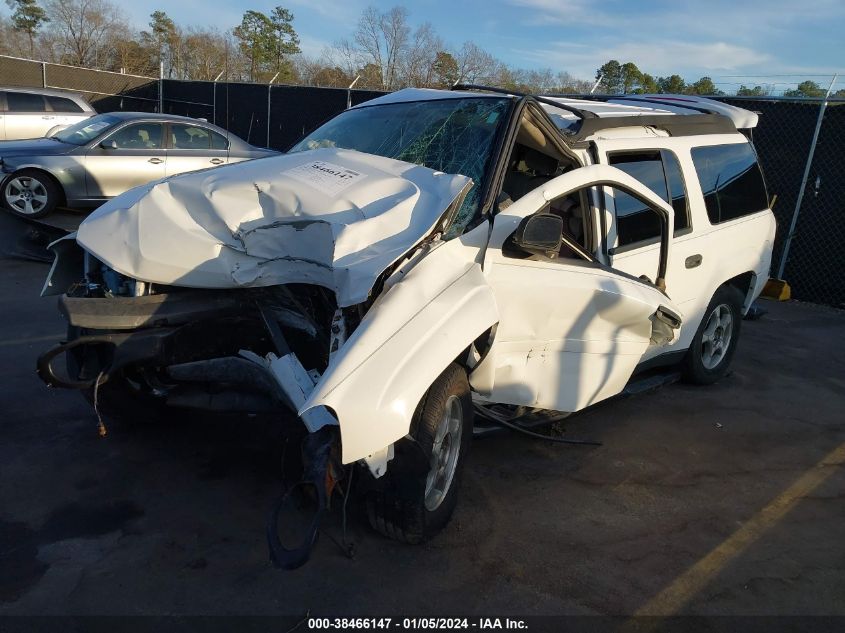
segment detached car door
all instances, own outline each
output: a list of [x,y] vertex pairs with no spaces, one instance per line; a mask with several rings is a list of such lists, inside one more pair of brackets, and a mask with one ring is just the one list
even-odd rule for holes
[[169,131],[169,140],[167,152],[167,160],[166,175],[170,176],[226,164],[228,161],[225,138],[208,129],[198,125],[180,124],[170,123],[168,127]]
[[89,198],[112,198],[132,188],[165,177],[166,152],[163,147],[163,124],[159,122],[135,122],[126,125],[97,140],[88,150],[85,157],[86,185]]
[[[492,402],[571,412],[621,392],[646,350],[653,346],[666,346],[676,340],[681,315],[669,297],[659,288],[665,275],[672,224],[671,208],[650,190],[617,168],[601,165],[580,168],[551,180],[496,215],[484,262],[485,275],[495,294],[500,316],[492,347],[471,376],[471,382],[484,399]],[[655,285],[602,264],[563,229],[562,244],[553,251],[529,253],[519,246],[532,236],[519,233],[530,231],[529,217],[553,214],[553,204],[566,196],[584,203],[588,197],[580,193],[600,185],[612,186],[644,201],[660,216],[665,238],[662,242],[662,261],[654,273]]]

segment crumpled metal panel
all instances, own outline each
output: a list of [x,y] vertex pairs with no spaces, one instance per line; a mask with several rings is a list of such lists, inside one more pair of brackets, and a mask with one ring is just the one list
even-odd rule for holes
[[460,201],[473,182],[468,177],[437,172],[421,166],[349,150],[326,148],[251,161],[162,180],[129,191],[103,205],[81,224],[76,239],[87,250],[119,272],[139,280],[186,287],[229,288],[312,282],[334,291],[340,307],[364,302],[379,274],[434,229],[445,212]]

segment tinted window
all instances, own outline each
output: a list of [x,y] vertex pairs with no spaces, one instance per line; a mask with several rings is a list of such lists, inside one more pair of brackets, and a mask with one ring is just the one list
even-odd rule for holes
[[[652,190],[673,207],[675,228],[676,232],[689,227],[689,218],[686,193],[680,165],[677,158],[672,152],[664,151],[612,154],[608,157],[610,164],[620,169]],[[660,237],[660,223],[658,215],[644,204],[626,193],[613,189],[617,220],[617,233],[620,246]]]
[[[641,201],[615,188],[611,188],[617,220],[618,245],[622,246],[659,237],[661,232],[659,216]],[[668,193],[663,165],[658,151],[646,154],[623,154],[610,156],[610,164],[618,168],[639,181],[659,195],[663,199],[668,201]]]
[[54,112],[75,113],[83,112],[83,109],[76,103],[70,99],[53,96],[46,96],[47,101]]
[[221,150],[228,149],[229,143],[227,139],[223,135],[213,132],[212,133],[212,149]]
[[154,149],[161,149],[162,145],[162,125],[158,123],[138,123],[130,125],[119,130],[109,137],[107,141],[114,141],[119,149],[131,149],[135,150]]
[[192,150],[209,150],[211,142],[211,136],[210,131],[200,127],[180,124],[170,124],[171,144],[171,149]]
[[750,144],[741,143],[694,148],[691,151],[693,162],[699,178],[704,196],[707,212],[712,224],[716,224],[766,209],[768,204],[764,181],[753,150]]
[[47,110],[42,95],[30,93],[18,92],[6,92],[8,110],[11,112],[43,112]]

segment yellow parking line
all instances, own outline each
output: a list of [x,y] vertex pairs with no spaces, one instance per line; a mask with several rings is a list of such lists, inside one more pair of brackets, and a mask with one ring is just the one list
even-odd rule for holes
[[[839,466],[845,465],[845,443],[831,452],[729,537],[636,611],[634,616],[667,616],[676,614],[728,564],[751,545],[771,527],[785,516],[801,499],[809,494],[831,476]],[[636,626],[636,630],[643,630],[641,626]]]
[[64,332],[60,334],[55,334],[46,336],[23,338],[7,340],[0,340],[0,347],[10,346],[34,343],[51,342],[60,342],[65,336]]

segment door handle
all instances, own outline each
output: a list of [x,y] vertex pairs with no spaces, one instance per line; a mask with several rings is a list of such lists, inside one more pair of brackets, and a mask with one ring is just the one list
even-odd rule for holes
[[41,117],[43,118],[41,119],[46,120],[51,120],[55,119],[55,116],[48,116],[46,115]]
[[703,258],[701,254],[698,254],[687,257],[685,261],[685,266],[688,270],[699,266],[702,262]]
[[209,161],[213,164],[218,165],[224,163],[224,160],[219,158],[213,158]]
[[163,160],[159,158],[153,157],[148,160],[149,163],[156,164],[160,164],[164,162]]

